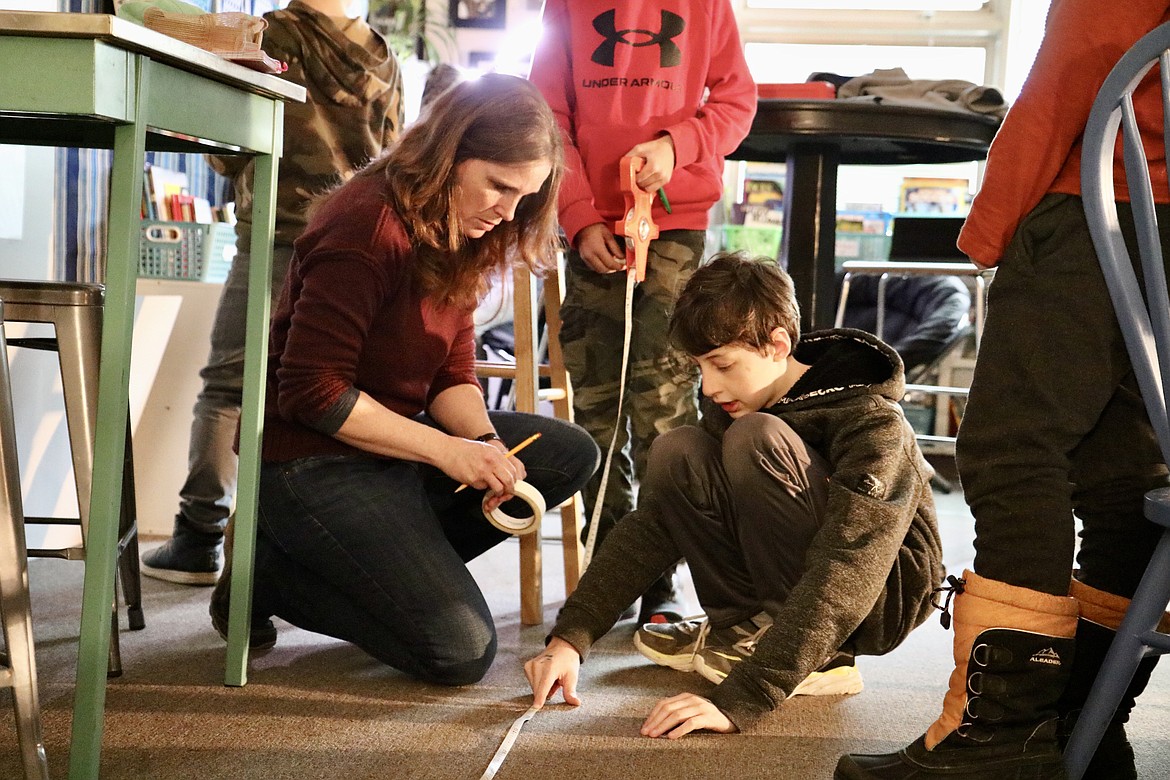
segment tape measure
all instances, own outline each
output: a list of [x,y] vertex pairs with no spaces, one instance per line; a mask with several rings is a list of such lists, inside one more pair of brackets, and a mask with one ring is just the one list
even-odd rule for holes
[[622,413],[631,341],[633,314],[632,310],[633,294],[636,284],[644,280],[650,241],[658,237],[660,232],[652,217],[653,195],[637,185],[636,174],[646,165],[643,158],[626,156],[620,162],[621,188],[625,196],[626,212],[625,218],[615,223],[615,233],[625,237],[627,254],[622,363],[619,378],[619,395],[616,421],[604,464],[601,481],[592,514],[584,550],[582,572],[588,566],[594,552],[613,454],[622,420]]
[[534,716],[538,709],[534,705],[514,721],[505,736],[501,744],[495,753],[479,780],[491,780],[495,777],[496,773],[506,758],[518,735],[523,726]]
[[[624,316],[625,320],[619,390],[617,420],[608,450],[586,541],[582,570],[587,567],[594,550],[609,473],[621,418],[632,331],[632,309],[633,293],[637,283],[644,280],[650,240],[659,237],[659,228],[653,221],[651,214],[653,195],[637,185],[635,175],[646,163],[641,157],[623,157],[620,163],[622,189],[625,195],[627,209],[625,219],[615,223],[615,233],[625,237],[627,254]],[[523,727],[539,710],[534,705],[513,722],[479,780],[492,780],[503,763]]]

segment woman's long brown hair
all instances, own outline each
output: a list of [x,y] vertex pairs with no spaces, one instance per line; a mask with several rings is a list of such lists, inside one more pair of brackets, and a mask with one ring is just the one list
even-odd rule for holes
[[[458,84],[443,92],[388,152],[365,168],[359,176],[384,176],[392,204],[419,248],[414,280],[421,292],[453,305],[473,307],[485,290],[490,272],[506,268],[512,262],[522,262],[539,275],[552,264],[559,247],[556,198],[563,172],[563,154],[558,124],[544,99],[529,81],[511,75],[489,74]],[[513,220],[503,222],[478,239],[465,238],[454,207],[457,164],[474,159],[509,165],[545,161],[553,168],[539,191],[520,200]]]

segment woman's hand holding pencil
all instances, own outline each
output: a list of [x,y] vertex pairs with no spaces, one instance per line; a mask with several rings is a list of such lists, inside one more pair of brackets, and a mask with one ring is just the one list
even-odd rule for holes
[[[528,446],[541,436],[541,432],[538,432],[533,434],[517,445],[509,450],[506,454],[507,457],[511,457],[516,455],[520,451]],[[469,485],[465,483],[458,486],[454,492],[458,493],[467,488]]]

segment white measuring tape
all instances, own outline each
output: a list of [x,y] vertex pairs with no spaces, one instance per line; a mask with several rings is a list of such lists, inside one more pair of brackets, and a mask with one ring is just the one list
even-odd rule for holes
[[627,269],[624,311],[625,322],[623,340],[622,362],[619,380],[619,391],[617,417],[603,468],[601,480],[591,518],[583,557],[582,572],[587,568],[594,552],[613,454],[622,422],[622,410],[631,343],[633,291],[637,283],[634,267]]
[[[637,276],[631,268],[627,273],[625,297],[625,322],[622,363],[620,375],[617,421],[607,453],[602,477],[587,536],[582,571],[588,564],[594,551],[609,471],[620,425],[632,330],[632,299]],[[479,780],[492,780],[505,759],[524,725],[533,717],[537,710],[535,705],[514,721],[487,767]],[[510,523],[518,526],[533,523],[532,519],[519,520],[503,516],[507,520],[495,517],[496,513],[484,513],[495,526],[510,533],[526,533],[539,527],[539,518],[545,511],[543,497],[533,489],[540,508],[521,489],[521,485],[532,488],[522,481],[516,484],[516,495],[526,500],[534,510],[535,524],[526,530],[513,530],[505,524]]]
[[480,780],[492,780],[507,756],[521,729],[539,710],[534,705],[514,721],[481,777]]

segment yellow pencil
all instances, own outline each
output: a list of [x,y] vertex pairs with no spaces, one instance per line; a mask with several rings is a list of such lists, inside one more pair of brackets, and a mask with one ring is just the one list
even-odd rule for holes
[[[506,456],[510,457],[513,456],[528,446],[542,435],[539,431],[526,439],[508,451]],[[457,493],[468,487],[468,484],[462,484],[453,492]]]

